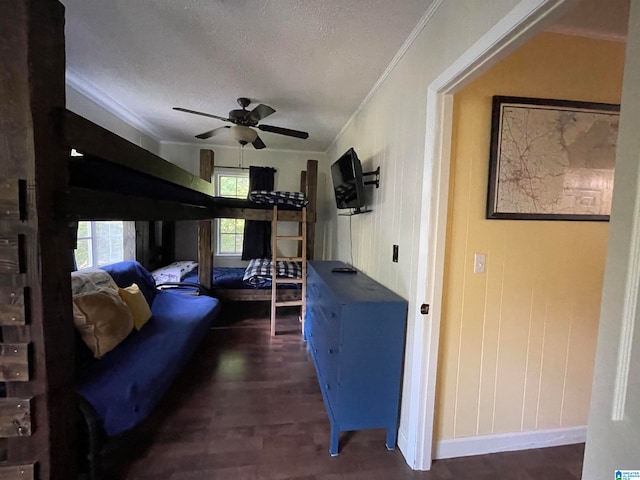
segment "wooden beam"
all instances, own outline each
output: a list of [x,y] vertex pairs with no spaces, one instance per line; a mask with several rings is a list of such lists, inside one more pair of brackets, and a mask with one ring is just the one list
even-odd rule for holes
[[[198,258],[199,266],[198,281],[204,287],[210,290],[212,286],[212,270],[213,266],[212,247],[212,220],[201,220],[198,225]],[[214,169],[214,151],[204,149],[200,151],[200,175],[203,180],[211,183]]]
[[[238,301],[242,302],[249,301],[271,301],[271,289],[214,289],[213,296],[223,301]],[[283,301],[301,300],[301,289],[291,289],[279,288],[276,293],[276,298],[278,302]]]
[[[215,206],[212,210],[212,217],[217,218],[236,218],[250,220],[272,221],[272,210],[246,208],[224,207]],[[278,221],[287,221],[298,222],[302,220],[302,212],[299,210],[278,210]]]
[[172,163],[165,160],[97,125],[67,110],[62,111],[64,143],[70,148],[74,148],[83,154],[90,155],[144,174],[208,195],[213,195],[212,185]]
[[315,235],[315,227],[317,212],[317,194],[318,172],[318,160],[308,160],[307,163],[306,177],[307,187],[307,198],[309,199],[309,203],[307,206],[307,259],[314,259]]
[[[57,195],[68,187],[68,150],[61,141],[60,113],[65,107],[64,5],[54,0],[0,0],[0,114],[0,179],[18,179],[19,214],[15,215],[15,187],[9,189],[11,215],[0,215],[0,237],[7,238],[22,234],[24,251],[18,254],[18,273],[0,272],[0,285],[25,287],[24,310],[29,318],[25,325],[1,325],[5,354],[1,361],[8,366],[2,369],[5,378],[26,377],[30,380],[6,382],[7,397],[32,399],[31,420],[36,427],[31,436],[7,438],[6,461],[0,471],[0,479],[34,478],[34,464],[38,465],[38,480],[76,478],[74,438],[76,430],[74,396],[75,383],[73,354],[75,341],[72,317],[70,275],[73,266],[71,246],[66,219],[56,214]],[[9,256],[15,265],[15,256],[5,251]],[[3,318],[8,307],[3,304]]]
[[210,218],[214,215],[206,207],[120,194],[112,192],[105,192],[75,187],[71,187],[63,199],[68,220],[196,220]]

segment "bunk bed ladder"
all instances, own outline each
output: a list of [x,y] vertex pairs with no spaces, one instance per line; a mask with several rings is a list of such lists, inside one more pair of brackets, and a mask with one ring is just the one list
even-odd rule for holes
[[[272,276],[271,305],[271,336],[275,336],[276,332],[276,313],[278,307],[295,306],[301,306],[300,322],[304,322],[306,311],[307,255],[307,215],[306,206],[302,210],[302,215],[300,231],[300,235],[294,236],[282,236],[278,235],[278,208],[275,204],[273,208],[272,227],[272,259],[271,272]],[[277,277],[277,261],[295,261],[301,263],[302,278],[298,279],[282,278]],[[277,301],[277,293],[278,285],[285,283],[289,284],[294,283],[301,284],[301,299],[290,301]],[[301,253],[299,257],[279,257],[277,245],[280,240],[296,241],[301,242],[301,249],[297,250]],[[302,331],[304,331],[304,325],[302,325]]]

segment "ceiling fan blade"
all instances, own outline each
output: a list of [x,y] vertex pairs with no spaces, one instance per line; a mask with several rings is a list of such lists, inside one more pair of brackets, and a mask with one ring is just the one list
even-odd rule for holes
[[270,115],[276,112],[272,107],[262,104],[258,104],[248,115],[248,119],[256,123]]
[[181,107],[173,107],[174,110],[180,111],[184,112],[198,115],[217,119],[230,122],[232,121],[227,118],[202,112],[192,110],[183,108]]
[[262,149],[266,148],[266,146],[260,138],[259,135],[252,143],[255,149]]
[[199,134],[200,135],[195,135],[195,138],[203,139],[207,139],[217,134],[220,130],[232,128],[229,126],[224,126]]
[[280,134],[299,138],[303,139],[307,139],[309,135],[307,132],[300,131],[279,127],[268,125],[261,124],[257,126],[260,130],[268,132]]

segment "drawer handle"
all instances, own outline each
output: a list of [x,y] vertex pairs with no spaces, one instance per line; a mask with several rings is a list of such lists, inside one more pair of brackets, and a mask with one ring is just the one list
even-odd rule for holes
[[334,312],[330,312],[330,317],[332,318],[336,318],[337,316],[338,315]]
[[328,352],[329,354],[333,354],[334,352],[334,350],[333,349],[329,349]]
[[328,384],[325,385],[327,391],[330,390],[330,385]]
[[314,353],[317,353],[318,352],[317,348],[314,347]]

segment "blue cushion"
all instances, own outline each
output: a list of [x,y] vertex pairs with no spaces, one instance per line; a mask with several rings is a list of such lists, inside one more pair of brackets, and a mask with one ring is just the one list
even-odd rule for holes
[[[158,291],[151,306],[153,317],[140,331],[134,331],[118,346],[80,373],[77,390],[95,409],[107,435],[112,436],[119,434],[135,426],[148,416],[167,390],[172,382],[192,355],[212,324],[220,309],[219,300],[204,296],[189,296],[169,291]],[[138,279],[128,277],[125,282],[138,283]]]
[[146,299],[148,304],[151,305],[156,293],[155,280],[149,271],[144,268],[138,261],[123,261],[116,263],[100,267],[103,270],[107,271],[111,276],[119,287],[124,288],[129,286],[133,283],[137,283]]

